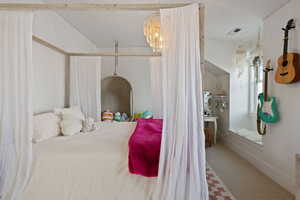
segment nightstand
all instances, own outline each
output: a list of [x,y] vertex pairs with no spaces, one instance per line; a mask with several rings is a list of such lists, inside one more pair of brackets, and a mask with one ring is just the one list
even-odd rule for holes
[[217,122],[217,118],[219,117],[213,116],[204,116],[204,122],[213,123],[214,125],[214,144],[216,144],[217,138],[217,127],[218,129]]

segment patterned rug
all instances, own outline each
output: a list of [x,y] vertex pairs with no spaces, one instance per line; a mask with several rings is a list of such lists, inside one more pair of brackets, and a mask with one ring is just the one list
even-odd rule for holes
[[211,167],[207,166],[206,173],[208,185],[209,190],[209,194],[210,200],[236,200],[232,194],[227,188],[221,180],[212,169]]

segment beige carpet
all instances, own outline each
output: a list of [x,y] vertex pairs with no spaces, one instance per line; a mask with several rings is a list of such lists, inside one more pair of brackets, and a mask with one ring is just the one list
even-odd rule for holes
[[293,195],[288,192],[256,169],[256,168],[223,145],[219,144],[207,149],[207,160],[209,164],[214,170],[234,196],[238,200],[292,200],[294,199]]

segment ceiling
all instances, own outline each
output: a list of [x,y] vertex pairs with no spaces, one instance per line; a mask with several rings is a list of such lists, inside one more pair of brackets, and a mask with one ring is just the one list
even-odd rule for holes
[[[205,21],[206,29],[206,37],[211,39],[237,41],[256,38],[263,19],[287,3],[290,0],[200,0],[198,2],[204,3],[206,8],[206,17]],[[97,12],[62,11],[57,12],[89,39],[93,42],[100,48],[112,47],[114,40],[118,40],[121,47],[143,47],[147,46],[143,34],[143,23],[146,17],[152,13],[148,11],[105,11]],[[44,0],[44,2],[51,3],[57,2],[64,3],[68,2],[73,3],[83,2],[87,3],[177,3],[195,2],[196,1],[184,0],[179,1],[169,0],[109,0],[95,0],[91,1],[75,0]],[[243,30],[239,33],[231,36],[226,34],[237,27]]]

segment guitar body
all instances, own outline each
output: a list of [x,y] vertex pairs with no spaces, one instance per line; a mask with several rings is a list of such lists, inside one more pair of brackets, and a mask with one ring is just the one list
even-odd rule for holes
[[275,123],[279,121],[279,114],[277,110],[277,105],[275,97],[268,97],[268,99],[269,100],[265,101],[265,97],[263,93],[260,93],[258,97],[260,104],[259,102],[258,109],[258,115],[261,120],[267,123]]
[[276,82],[285,84],[292,83],[296,82],[300,80],[300,55],[296,53],[287,53],[286,56],[286,60],[282,55],[278,60],[278,66],[275,77]]

